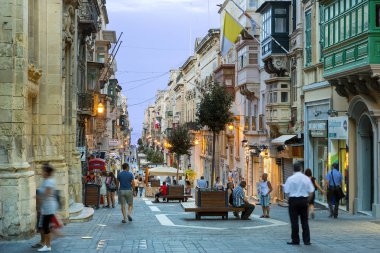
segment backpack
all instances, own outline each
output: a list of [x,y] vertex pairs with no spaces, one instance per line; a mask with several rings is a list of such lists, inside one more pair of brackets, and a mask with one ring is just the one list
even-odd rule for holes
[[111,181],[109,185],[109,189],[112,190],[116,190],[117,187],[115,182],[112,178]]

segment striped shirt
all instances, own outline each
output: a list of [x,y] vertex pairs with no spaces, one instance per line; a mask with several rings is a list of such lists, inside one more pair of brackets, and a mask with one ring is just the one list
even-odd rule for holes
[[243,205],[244,205],[244,201],[245,195],[242,187],[239,185],[238,187],[234,189],[232,194],[233,200],[233,206],[239,207]]

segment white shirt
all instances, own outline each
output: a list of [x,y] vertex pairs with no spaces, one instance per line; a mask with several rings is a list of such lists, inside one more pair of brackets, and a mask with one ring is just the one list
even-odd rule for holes
[[314,192],[315,189],[311,181],[307,176],[300,172],[296,172],[286,180],[286,182],[284,186],[284,192],[290,195],[288,196],[290,197],[308,197],[310,192]]

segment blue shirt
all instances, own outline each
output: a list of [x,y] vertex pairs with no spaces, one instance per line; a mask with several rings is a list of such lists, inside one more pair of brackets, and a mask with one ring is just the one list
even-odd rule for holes
[[197,182],[197,184],[198,188],[203,189],[207,188],[207,181],[203,179],[199,179]]
[[233,206],[238,207],[244,205],[244,201],[245,195],[242,187],[239,185],[238,187],[234,189],[232,193],[233,201]]
[[[335,185],[338,186],[340,186],[342,182],[342,175],[338,170],[334,169],[333,170],[329,172],[326,176],[326,180],[330,181],[329,182],[329,186],[334,186],[334,183],[335,181]],[[333,180],[334,178],[334,182],[333,182]]]
[[132,182],[134,179],[134,177],[132,173],[128,171],[123,171],[118,174],[117,179],[119,182],[120,183],[119,190],[132,190]]

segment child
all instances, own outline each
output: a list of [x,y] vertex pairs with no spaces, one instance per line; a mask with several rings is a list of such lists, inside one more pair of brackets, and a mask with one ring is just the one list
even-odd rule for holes
[[270,182],[266,180],[268,176],[267,173],[263,173],[262,177],[262,181],[259,183],[258,192],[258,193],[260,197],[260,203],[262,207],[263,213],[263,215],[259,218],[270,218],[269,214],[270,208],[270,193],[271,193],[273,189]]

